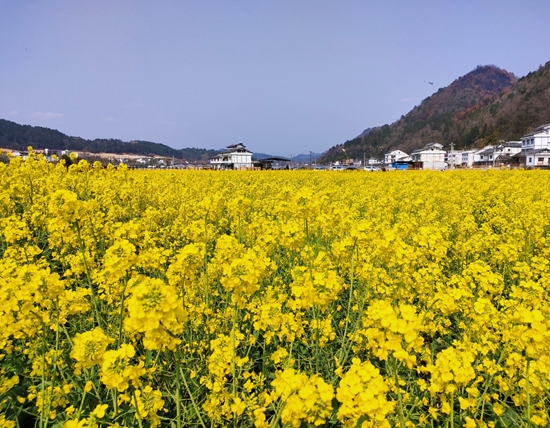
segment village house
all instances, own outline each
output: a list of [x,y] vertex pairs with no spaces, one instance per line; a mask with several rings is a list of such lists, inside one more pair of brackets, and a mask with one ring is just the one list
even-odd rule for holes
[[489,145],[481,149],[474,153],[474,165],[480,167],[500,167],[504,166],[517,165],[517,161],[514,156],[522,151],[521,142],[517,141],[512,141],[506,142],[502,141],[497,146]]
[[466,167],[471,168],[474,162],[474,154],[477,150],[463,150],[461,154],[462,159],[461,163],[462,167]]
[[549,154],[550,148],[550,124],[546,124],[538,127],[532,132],[521,137],[521,152],[512,155],[513,165],[531,168],[535,167],[540,168],[550,168]]
[[550,148],[550,124],[546,124],[538,127],[531,133],[525,135],[521,137],[521,147],[523,151],[532,150],[536,150]]
[[447,165],[445,161],[446,153],[443,149],[442,145],[438,143],[428,143],[423,148],[414,150],[410,155],[415,169],[419,169],[442,170],[446,169]]
[[377,166],[381,164],[383,162],[379,159],[370,157],[367,161],[367,165],[372,166]]
[[389,153],[385,154],[384,163],[386,166],[390,166],[394,163],[398,161],[402,161],[407,158],[408,158],[408,154],[400,150],[394,150]]
[[507,142],[503,142],[495,147],[493,151],[489,156],[489,166],[498,167],[507,166],[511,166],[515,164],[515,160],[514,155],[520,153],[522,150],[522,143],[519,141],[511,141]]
[[446,161],[448,164],[450,168],[454,168],[457,166],[461,166],[462,164],[462,154],[463,152],[459,150],[451,150],[447,155]]
[[543,149],[529,150],[523,150],[519,153],[513,155],[514,165],[518,166],[522,166],[528,168],[537,168],[550,169],[550,148],[541,148]]
[[247,169],[252,168],[252,152],[246,149],[242,142],[227,146],[226,150],[222,151],[218,154],[210,159],[211,164],[217,169]]
[[484,147],[480,149],[479,149],[473,153],[473,166],[481,167],[482,166],[487,166],[488,159],[490,154],[493,153],[494,146],[492,145],[488,145]]

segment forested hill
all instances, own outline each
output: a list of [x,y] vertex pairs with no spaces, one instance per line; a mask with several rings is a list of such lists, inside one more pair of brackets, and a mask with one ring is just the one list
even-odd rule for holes
[[391,125],[386,125],[372,129],[351,140],[333,147],[323,155],[323,162],[344,159],[343,147],[349,157],[362,158],[364,152],[369,156],[379,157],[393,149],[399,149],[409,153],[429,142],[439,142],[448,149],[452,142],[455,148],[477,147],[500,140],[516,140],[539,125],[550,122],[550,61],[537,70],[518,80],[513,74],[494,66],[479,66],[474,70],[456,80],[447,87],[440,89]]
[[56,130],[36,126],[22,125],[6,120],[0,119],[0,147],[9,149],[24,150],[29,146],[38,149],[66,150],[96,153],[105,152],[109,153],[151,155],[171,157],[193,161],[207,160],[219,152],[215,150],[209,150],[197,148],[186,148],[177,150],[163,144],[144,141],[136,141],[126,142],[116,139],[102,139],[88,140],[77,137],[68,136]]

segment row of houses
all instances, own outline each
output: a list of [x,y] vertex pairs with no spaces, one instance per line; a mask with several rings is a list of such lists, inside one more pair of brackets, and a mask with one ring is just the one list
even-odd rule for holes
[[[33,154],[40,154],[44,155],[45,159],[50,162],[53,160],[53,156],[57,156],[57,158],[64,156],[69,156],[72,152],[68,150],[52,150],[47,148],[40,150],[33,150]],[[13,157],[22,157],[23,160],[26,160],[29,155],[29,150],[22,150],[2,149],[2,152],[9,153]],[[73,154],[78,158],[78,153]]]
[[385,154],[384,163],[386,167],[398,169],[427,169],[442,170],[448,167],[505,167],[550,168],[550,123],[538,127],[532,132],[521,137],[521,141],[502,141],[493,145],[488,145],[480,149],[462,150],[453,150],[452,146],[449,152],[443,150],[443,146],[438,143],[430,143],[420,149],[414,150],[410,155],[400,150],[395,150],[389,153]]
[[[538,127],[531,133],[521,137],[521,141],[502,141],[493,145],[488,145],[480,149],[460,150],[454,150],[451,144],[451,150],[447,152],[440,143],[429,143],[419,149],[414,150],[410,155],[400,150],[396,150],[386,153],[383,160],[372,158],[363,161],[365,165],[381,166],[394,169],[421,169],[440,170],[459,167],[465,168],[480,167],[550,167],[550,123]],[[284,158],[271,158],[263,160],[262,166],[252,161],[252,152],[247,149],[242,142],[230,146],[209,160],[214,169],[250,169],[256,167],[267,168],[273,161],[291,161]],[[353,159],[347,159],[348,163],[352,163]],[[358,160],[357,165],[362,163]]]

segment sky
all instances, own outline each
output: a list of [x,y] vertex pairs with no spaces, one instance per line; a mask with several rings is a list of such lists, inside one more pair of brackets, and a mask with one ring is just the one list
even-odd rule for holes
[[216,150],[241,141],[252,151],[284,156],[313,152],[320,153],[357,136],[366,128],[391,124],[431,94],[481,65],[494,64],[522,77],[550,60],[548,26],[549,0],[272,0],[169,0],[155,1],[95,0],[64,1],[0,0],[0,118],[23,124],[42,126],[87,139],[106,138],[153,141],[175,148],[196,147]]

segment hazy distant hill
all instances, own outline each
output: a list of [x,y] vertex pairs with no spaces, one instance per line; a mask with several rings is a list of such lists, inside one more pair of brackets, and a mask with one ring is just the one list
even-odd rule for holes
[[[290,158],[293,163],[309,163],[311,159],[312,163],[323,155],[320,153],[311,153],[311,157],[310,159],[310,154],[302,154],[294,155]],[[253,153],[252,160],[259,160],[271,157],[286,157],[286,156],[266,154],[267,153]]]
[[518,80],[513,74],[494,66],[479,66],[469,73],[457,79],[447,87],[440,89],[391,125],[386,125],[372,129],[368,129],[359,136],[342,144],[334,146],[323,155],[321,161],[331,161],[344,159],[345,155],[341,149],[345,148],[348,155],[355,158],[362,158],[364,152],[368,156],[381,156],[390,150],[397,149],[409,152],[429,142],[440,142],[449,148],[450,143],[454,143],[455,148],[474,147],[499,140],[516,140],[540,124],[550,122],[550,61],[546,65]]
[[67,150],[97,153],[104,152],[122,154],[137,154],[151,156],[151,155],[171,157],[193,161],[207,160],[219,152],[216,150],[209,150],[197,148],[186,148],[177,150],[163,144],[145,141],[136,141],[126,142],[116,139],[102,139],[88,140],[77,137],[71,137],[52,129],[19,124],[6,120],[0,119],[0,147],[18,150],[25,150],[29,146],[38,149]]

